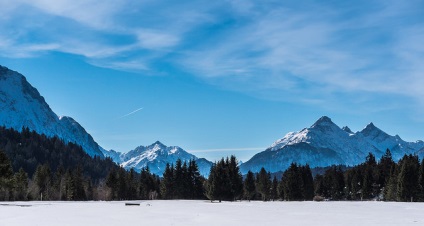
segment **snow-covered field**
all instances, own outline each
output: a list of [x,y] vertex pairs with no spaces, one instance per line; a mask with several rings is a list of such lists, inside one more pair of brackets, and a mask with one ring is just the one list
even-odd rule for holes
[[134,201],[130,203],[140,203],[140,206],[125,206],[125,202],[0,202],[0,226],[12,226],[38,225],[42,226],[55,225],[63,226],[68,225],[99,225],[103,226],[112,225],[126,226],[141,225],[149,226],[158,225],[241,225],[245,226],[252,225],[312,225],[316,226],[327,225],[424,225],[424,203],[399,203],[377,202],[263,202],[257,201],[253,202],[234,202],[212,203],[205,201]]

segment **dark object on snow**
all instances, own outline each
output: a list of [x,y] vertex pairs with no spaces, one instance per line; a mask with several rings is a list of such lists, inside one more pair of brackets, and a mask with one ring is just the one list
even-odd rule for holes
[[125,206],[140,206],[140,203],[125,203]]

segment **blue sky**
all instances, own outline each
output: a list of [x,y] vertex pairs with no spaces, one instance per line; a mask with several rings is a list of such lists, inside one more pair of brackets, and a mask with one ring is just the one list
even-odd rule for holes
[[72,116],[89,131],[103,148],[126,152],[140,145],[147,145],[159,140],[168,145],[177,145],[199,156],[213,160],[233,153],[244,161],[290,131],[296,131],[309,126],[322,115],[329,115],[338,126],[348,125],[356,132],[371,122],[392,135],[398,134],[406,140],[424,139],[424,63],[424,0],[398,1],[260,1],[240,0],[206,1],[153,1],[107,0],[103,1],[49,0],[0,0],[0,64],[22,73],[37,88],[57,114]]

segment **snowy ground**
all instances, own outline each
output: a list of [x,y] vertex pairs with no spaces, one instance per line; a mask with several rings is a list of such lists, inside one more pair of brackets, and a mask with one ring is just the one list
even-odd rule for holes
[[139,225],[145,225],[149,226],[158,225],[241,225],[245,226],[252,225],[312,225],[316,226],[325,225],[424,225],[424,203],[399,203],[377,202],[252,202],[234,202],[212,203],[205,201],[135,201],[131,203],[140,203],[140,206],[125,206],[125,202],[0,202],[0,226],[51,225],[99,225],[103,226],[112,225],[126,226]]

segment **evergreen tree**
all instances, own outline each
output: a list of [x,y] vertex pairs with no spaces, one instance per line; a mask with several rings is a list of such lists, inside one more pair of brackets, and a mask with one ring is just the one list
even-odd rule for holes
[[173,166],[171,167],[167,162],[161,183],[161,194],[164,199],[173,199],[174,197],[174,171]]
[[79,167],[77,167],[73,173],[72,177],[74,185],[73,184],[74,189],[74,193],[73,200],[80,200],[78,201],[86,200],[86,197],[84,185],[84,180],[82,172],[82,169]]
[[420,192],[419,197],[419,201],[424,201],[424,158],[423,158],[420,165],[419,174],[419,186]]
[[389,178],[386,185],[384,192],[384,200],[389,201],[396,201],[397,197],[397,191],[398,173],[398,168],[395,163],[395,165],[393,165],[391,169]]
[[14,200],[26,200],[28,199],[27,195],[28,185],[28,175],[21,167],[17,173],[16,172],[13,179],[14,181],[13,185],[14,184],[13,188],[14,192]]
[[278,199],[278,182],[276,177],[275,175],[272,181],[270,196],[270,198],[272,201],[276,201],[274,200]]
[[48,164],[43,164],[45,165],[40,165],[38,166],[34,175],[34,181],[37,186],[41,201],[42,200],[49,200],[50,196],[51,180],[51,172],[50,168]]
[[243,178],[240,171],[236,157],[233,155],[232,155],[228,164],[229,173],[229,177],[231,182],[231,193],[232,199],[240,199],[243,192]]
[[175,192],[175,196],[174,198],[178,199],[182,199],[184,195],[183,192],[185,188],[184,187],[183,169],[182,165],[183,166],[181,159],[177,159],[175,166],[174,173],[174,180]]
[[268,201],[269,199],[271,187],[271,182],[270,173],[269,173],[262,167],[258,174],[257,175],[256,184],[257,190],[261,195],[263,201]]
[[246,176],[246,178],[244,182],[244,194],[247,200],[248,198],[249,202],[253,197],[255,195],[256,191],[255,181],[254,174],[249,170]]
[[302,179],[301,174],[300,174],[298,165],[295,163],[291,163],[290,167],[283,173],[282,181],[283,185],[282,185],[284,193],[284,199],[288,201],[302,200],[303,199],[302,190]]
[[327,194],[328,188],[326,188],[324,183],[324,179],[323,175],[319,174],[315,176],[314,181],[314,191],[315,195],[321,196],[328,197],[328,192]]
[[299,168],[300,170],[301,177],[302,181],[302,196],[304,200],[312,200],[314,196],[314,185],[313,181],[312,172],[308,164],[306,164],[306,165]]
[[216,162],[211,166],[210,170],[208,180],[204,182],[205,186],[205,196],[212,202],[217,199],[218,196],[217,183],[218,178],[217,177],[216,167],[217,163]]
[[137,197],[138,192],[137,189],[139,187],[137,183],[137,177],[136,173],[132,167],[129,172],[127,174],[127,178],[125,183],[127,184],[127,197],[129,200],[133,200],[137,199],[138,195]]
[[109,173],[106,180],[106,186],[108,186],[110,190],[110,199],[113,200],[117,200],[118,198],[118,181],[117,172],[113,169],[112,168],[109,172]]
[[419,175],[418,175],[420,167],[418,157],[412,155],[406,156],[406,154],[399,163],[400,167],[400,171],[398,176],[397,193],[397,201],[414,201],[419,195]]
[[[65,179],[65,188],[64,186],[65,194],[64,192],[65,200],[71,201],[69,200],[74,200],[75,194],[76,193],[75,189],[74,179],[70,170],[68,169],[65,174],[64,181]],[[111,195],[111,199],[114,199],[115,197],[113,193]]]
[[379,161],[378,165],[379,173],[379,179],[378,183],[382,186],[380,187],[385,187],[389,179],[391,170],[393,166],[395,164],[392,158],[392,155],[389,149],[387,149],[384,155],[383,155]]
[[189,161],[189,169],[188,169],[190,180],[192,185],[192,189],[191,193],[190,198],[195,199],[202,199],[204,198],[203,181],[204,180],[202,176],[200,174],[200,170],[199,172],[198,166],[195,160],[194,159]]
[[342,171],[340,167],[338,166],[332,166],[325,172],[323,180],[324,184],[324,186],[327,190],[326,192],[325,190],[326,197],[328,197],[334,200],[339,200],[343,197],[344,185],[344,176]]
[[13,170],[10,162],[5,153],[1,150],[0,151],[0,201],[5,200],[9,200],[11,195],[11,191],[13,183],[12,184],[13,174]]

